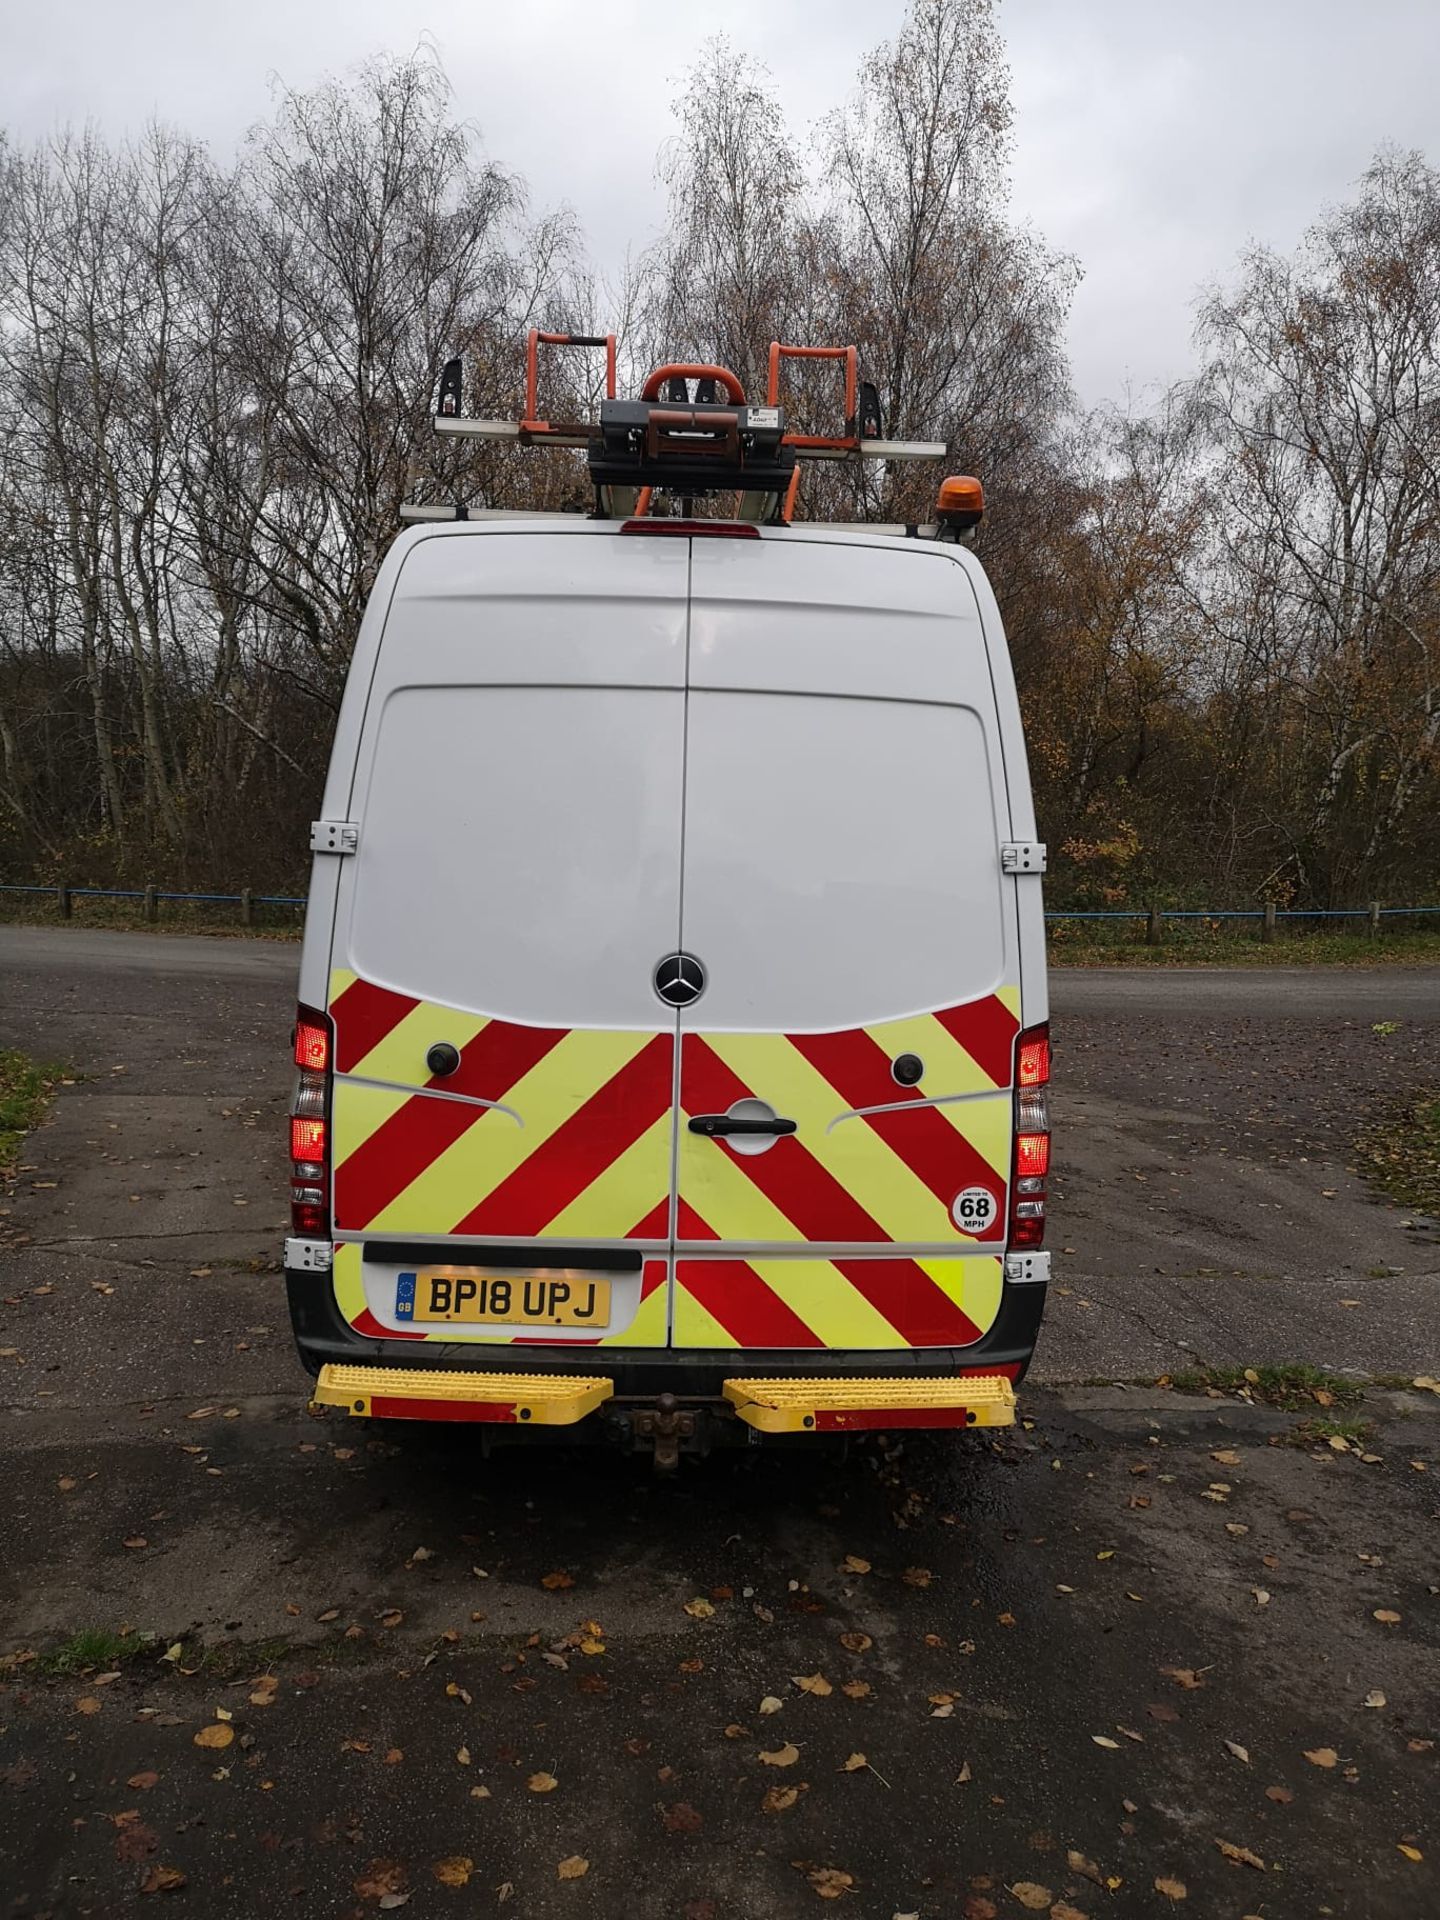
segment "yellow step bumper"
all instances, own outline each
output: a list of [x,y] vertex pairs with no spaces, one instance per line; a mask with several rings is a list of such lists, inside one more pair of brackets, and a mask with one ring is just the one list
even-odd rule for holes
[[613,1395],[613,1381],[602,1377],[426,1370],[373,1366],[328,1364],[322,1367],[312,1395],[315,1402],[345,1408],[354,1416],[441,1421],[561,1425],[573,1424],[593,1412]]
[[734,1379],[724,1383],[724,1393],[741,1420],[764,1432],[833,1432],[1011,1425],[1015,1419],[1015,1401],[1012,1383],[1002,1375],[964,1378],[906,1378]]

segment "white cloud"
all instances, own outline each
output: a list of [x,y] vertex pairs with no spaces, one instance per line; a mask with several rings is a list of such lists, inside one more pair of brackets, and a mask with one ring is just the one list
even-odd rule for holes
[[[1002,9],[1017,107],[1014,212],[1082,261],[1086,277],[1075,304],[1070,338],[1081,395],[1090,402],[1188,370],[1194,293],[1201,282],[1226,272],[1251,236],[1289,247],[1325,203],[1344,196],[1381,140],[1440,151],[1440,7],[1426,0],[1210,0],[1199,9],[1168,0],[1010,0]],[[385,0],[258,0],[215,10],[180,0],[54,0],[8,11],[0,120],[24,138],[91,117],[110,133],[136,129],[153,113],[229,149],[266,109],[268,74],[302,86],[380,49],[408,52],[424,33],[439,45],[462,114],[481,125],[490,154],[528,177],[537,206],[567,199],[582,219],[598,264],[611,267],[654,235],[664,210],[654,179],[655,151],[674,126],[668,104],[700,40],[722,28],[771,67],[797,134],[846,93],[864,50],[899,25],[901,0],[866,6],[859,0],[703,0],[666,12],[647,0],[437,0],[407,15]]]

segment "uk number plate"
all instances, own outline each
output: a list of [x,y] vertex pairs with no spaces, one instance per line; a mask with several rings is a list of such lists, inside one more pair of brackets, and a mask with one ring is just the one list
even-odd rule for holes
[[610,1281],[573,1273],[499,1274],[462,1268],[441,1267],[400,1273],[396,1282],[395,1318],[398,1322],[442,1324],[494,1324],[558,1327],[606,1326],[610,1315]]

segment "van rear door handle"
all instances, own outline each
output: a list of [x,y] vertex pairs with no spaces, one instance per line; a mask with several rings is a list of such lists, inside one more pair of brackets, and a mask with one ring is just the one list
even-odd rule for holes
[[688,1121],[689,1131],[709,1137],[720,1137],[736,1135],[761,1136],[783,1136],[797,1133],[797,1123],[792,1119],[777,1117],[770,1119],[742,1117],[728,1114],[705,1114],[693,1117]]

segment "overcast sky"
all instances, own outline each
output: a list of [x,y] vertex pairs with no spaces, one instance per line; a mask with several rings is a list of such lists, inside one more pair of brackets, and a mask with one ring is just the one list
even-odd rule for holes
[[[1440,163],[1440,0],[1077,0],[1005,0],[998,11],[1009,49],[1017,114],[1013,210],[1084,265],[1069,336],[1077,385],[1086,404],[1178,377],[1192,365],[1193,301],[1201,283],[1228,270],[1251,237],[1289,248],[1325,203],[1345,196],[1380,142],[1419,147]],[[567,199],[581,217],[597,264],[611,267],[655,235],[664,209],[653,178],[656,149],[673,127],[668,102],[698,43],[720,27],[769,66],[797,133],[849,90],[861,54],[899,26],[904,0],[700,0],[666,9],[649,0],[428,0],[410,9],[394,0],[249,0],[212,7],[185,0],[0,0],[0,122],[25,138],[89,117],[116,135],[157,115],[203,137],[225,155],[267,106],[270,75],[301,87],[379,50],[408,53],[423,33],[439,47],[462,114],[480,124],[490,154],[527,177],[537,207]]]

